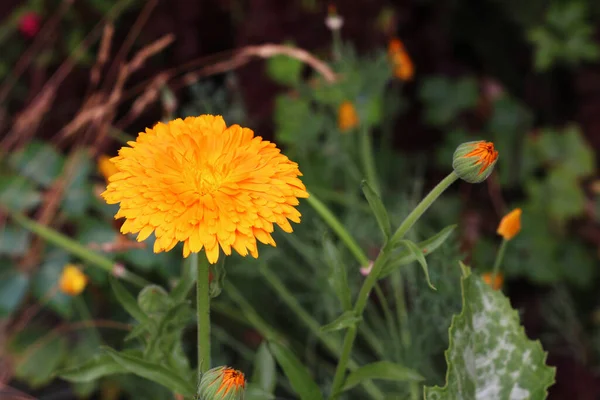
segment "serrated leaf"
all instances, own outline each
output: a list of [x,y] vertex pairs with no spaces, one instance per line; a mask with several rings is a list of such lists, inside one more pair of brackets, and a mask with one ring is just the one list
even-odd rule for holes
[[180,376],[180,374],[166,367],[159,363],[155,363],[149,362],[139,357],[118,352],[109,348],[104,348],[104,351],[115,361],[129,372],[162,385],[179,394],[190,397],[195,395],[195,388],[193,383]]
[[257,351],[254,360],[254,372],[251,379],[251,382],[261,389],[266,394],[273,394],[276,386],[277,376],[276,363],[269,349],[267,342],[262,342]]
[[[425,256],[430,254],[437,250],[450,236],[457,226],[458,225],[452,225],[445,228],[435,235],[417,244],[421,251]],[[394,256],[391,259],[384,267],[379,277],[381,279],[386,277],[393,272],[393,270],[401,266],[409,264],[417,260],[415,254],[407,249]]]
[[307,369],[290,350],[276,342],[270,342],[269,345],[271,352],[283,370],[291,385],[296,394],[298,394],[301,400],[322,400],[323,397],[319,387],[311,377]]
[[421,266],[424,272],[426,279],[427,283],[432,290],[437,290],[433,285],[430,280],[427,262],[424,256],[422,249],[413,242],[409,240],[403,240],[398,243],[403,244],[412,254],[416,260]]
[[372,211],[383,234],[385,239],[389,238],[391,235],[391,224],[386,210],[380,197],[370,185],[367,180],[362,180],[361,187],[364,194]]
[[348,280],[346,266],[345,262],[342,259],[338,249],[329,238],[325,237],[323,243],[324,249],[323,254],[326,262],[330,268],[330,272],[328,280],[329,284],[333,289],[339,300],[344,310],[350,310],[352,307],[351,295]]
[[329,324],[325,325],[320,328],[322,332],[331,332],[340,330],[348,328],[362,321],[362,317],[356,315],[353,311],[350,310],[345,312]]
[[414,381],[421,381],[425,379],[417,372],[409,368],[399,364],[388,361],[380,361],[362,366],[351,372],[347,377],[342,391],[348,390],[357,385],[365,380],[377,379],[401,382]]
[[445,387],[425,387],[425,400],[462,399],[545,399],[547,390],[554,382],[555,368],[545,366],[546,356],[539,341],[529,340],[520,324],[518,312],[512,309],[509,300],[499,291],[494,290],[482,281],[480,277],[469,272],[468,268],[464,268],[464,275],[461,282],[463,302],[462,313],[453,317],[449,333],[449,348],[445,353],[448,366]]
[[95,380],[108,375],[128,373],[128,370],[115,361],[109,354],[98,354],[82,364],[65,370],[59,371],[57,375],[61,378],[71,382],[87,382]]

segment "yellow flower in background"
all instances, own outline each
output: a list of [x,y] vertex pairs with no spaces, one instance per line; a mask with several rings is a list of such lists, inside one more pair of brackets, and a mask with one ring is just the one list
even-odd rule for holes
[[88,280],[85,274],[76,266],[72,264],[67,264],[63,269],[59,282],[59,287],[62,292],[68,295],[75,296],[80,294],[85,288],[87,284]]
[[227,256],[233,249],[243,256],[249,254],[256,258],[258,253],[256,240],[275,246],[272,234],[275,223],[286,232],[293,232],[288,220],[299,223],[301,215],[295,207],[299,204],[298,198],[308,197],[305,187],[298,177],[302,175],[297,165],[282,154],[275,144],[254,136],[253,130],[235,125],[228,127],[221,116],[204,115],[157,124],[152,128],[140,133],[137,139],[121,149],[118,156],[112,159],[118,169],[102,196],[110,204],[121,203],[115,218],[126,218],[121,228],[122,233],[138,233],[137,240],[142,241],[155,233],[154,253],[169,251],[179,242],[183,242],[183,257],[204,249],[210,263],[217,263],[220,247]]
[[504,278],[502,274],[498,273],[492,283],[493,275],[493,273],[489,272],[487,272],[481,275],[484,282],[488,285],[494,290],[498,290],[502,288],[504,282]]
[[405,81],[411,81],[414,75],[414,65],[401,40],[397,38],[390,40],[388,47],[388,57],[393,69],[394,76],[399,79]]
[[243,372],[224,366],[220,366],[209,370],[203,374],[198,388],[198,392],[200,399],[213,400],[240,400],[244,399],[245,379]]
[[497,229],[497,233],[501,236],[506,240],[510,240],[520,232],[521,228],[521,217],[522,211],[520,208],[516,208],[507,215],[503,217]]
[[118,172],[117,168],[108,156],[102,154],[98,159],[97,166],[99,171],[105,179],[108,184],[110,177]]
[[338,126],[341,132],[345,132],[356,127],[359,123],[359,118],[355,107],[352,102],[348,101],[344,101],[339,107],[338,114]]

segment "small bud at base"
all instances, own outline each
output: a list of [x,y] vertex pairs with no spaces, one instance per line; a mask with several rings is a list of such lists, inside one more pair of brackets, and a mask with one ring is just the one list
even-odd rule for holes
[[487,179],[492,172],[498,158],[498,152],[495,150],[492,142],[478,141],[473,141],[464,143],[458,146],[453,157],[453,168],[455,173],[462,179],[470,183],[480,183]]

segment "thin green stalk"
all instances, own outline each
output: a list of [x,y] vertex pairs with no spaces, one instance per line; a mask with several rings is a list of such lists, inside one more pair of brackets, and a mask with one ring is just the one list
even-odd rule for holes
[[[356,315],[362,315],[368,300],[369,294],[376,283],[383,267],[390,255],[392,244],[401,240],[408,231],[439,196],[454,182],[459,178],[453,171],[448,176],[441,181],[415,208],[405,219],[391,238],[391,241],[386,242],[375,261],[371,272],[365,280],[357,298],[354,309]],[[343,384],[349,358],[357,332],[357,326],[352,326],[347,331],[345,337],[341,356],[339,360],[332,388],[330,399],[334,400],[338,398]]]
[[210,329],[210,304],[209,281],[209,264],[205,254],[194,253],[190,256],[196,258],[191,260],[197,264],[197,278],[196,282],[197,294],[197,345],[199,380],[201,379],[201,375],[209,369],[211,364]]
[[373,148],[371,135],[368,129],[365,124],[362,125],[360,134],[361,138],[360,145],[360,156],[366,178],[369,183],[375,192],[380,195],[379,182],[376,171],[375,162],[373,156]]
[[508,241],[508,240],[504,239],[503,240],[499,249],[497,253],[493,268],[492,278],[491,283],[492,281],[492,287],[493,287],[496,280],[497,275],[499,272],[500,268],[504,255]]
[[[331,353],[339,357],[340,355],[340,349],[339,342],[329,335],[323,333],[320,329],[320,324],[301,306],[293,295],[287,289],[283,283],[273,272],[269,270],[267,266],[263,265],[259,270],[263,276],[284,302],[309,329],[325,346]],[[363,381],[363,388],[375,399],[379,399],[383,398],[383,393],[370,381]],[[354,360],[350,360],[349,365],[350,369],[354,369],[358,368],[358,364]]]
[[388,325],[388,331],[392,338],[392,342],[395,348],[398,346],[397,340],[399,337],[398,330],[397,330],[394,317],[384,293],[379,284],[377,283],[374,287],[375,293],[382,307],[383,312],[385,320]]
[[31,231],[51,243],[80,258],[93,266],[98,267],[122,279],[140,287],[144,287],[150,284],[147,280],[127,270],[119,270],[119,274],[115,274],[115,264],[112,260],[93,251],[55,230],[30,219],[22,214],[14,212],[9,213],[13,220],[26,229]]
[[308,202],[313,208],[345,244],[359,262],[362,267],[366,267],[369,263],[368,258],[358,244],[345,228],[334,215],[313,193],[309,193]]

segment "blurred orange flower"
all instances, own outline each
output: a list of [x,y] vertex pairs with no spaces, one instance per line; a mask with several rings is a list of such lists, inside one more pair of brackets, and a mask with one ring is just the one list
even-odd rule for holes
[[59,287],[62,292],[68,295],[75,296],[80,294],[85,288],[87,284],[88,280],[85,274],[76,266],[72,264],[67,264],[64,268],[60,277],[59,283]]
[[404,81],[411,81],[414,75],[414,65],[401,40],[397,38],[390,40],[388,47],[388,57],[392,66],[394,75],[397,78]]
[[502,288],[504,282],[504,278],[502,274],[500,273],[497,274],[493,282],[492,281],[493,273],[489,272],[487,272],[482,275],[482,280],[494,290],[498,290]]
[[103,197],[110,204],[121,203],[115,218],[126,218],[121,228],[122,233],[138,233],[137,240],[142,241],[155,232],[154,252],[170,251],[179,242],[183,242],[183,257],[204,249],[210,263],[217,263],[220,247],[226,255],[230,255],[233,249],[243,256],[258,256],[257,241],[276,246],[271,234],[275,223],[286,232],[293,232],[288,220],[298,223],[301,215],[295,207],[299,204],[298,198],[308,197],[298,166],[281,153],[275,144],[254,136],[253,130],[235,125],[228,127],[221,116],[203,115],[158,124],[140,134],[136,140],[120,150],[118,156],[112,159],[119,172],[113,175]]
[[346,132],[356,127],[359,123],[359,118],[355,107],[352,102],[348,101],[344,101],[339,107],[338,114],[338,126],[341,132]]
[[521,228],[521,217],[522,211],[520,208],[516,208],[507,215],[503,217],[497,229],[497,233],[501,236],[506,240],[510,240],[520,232]]

